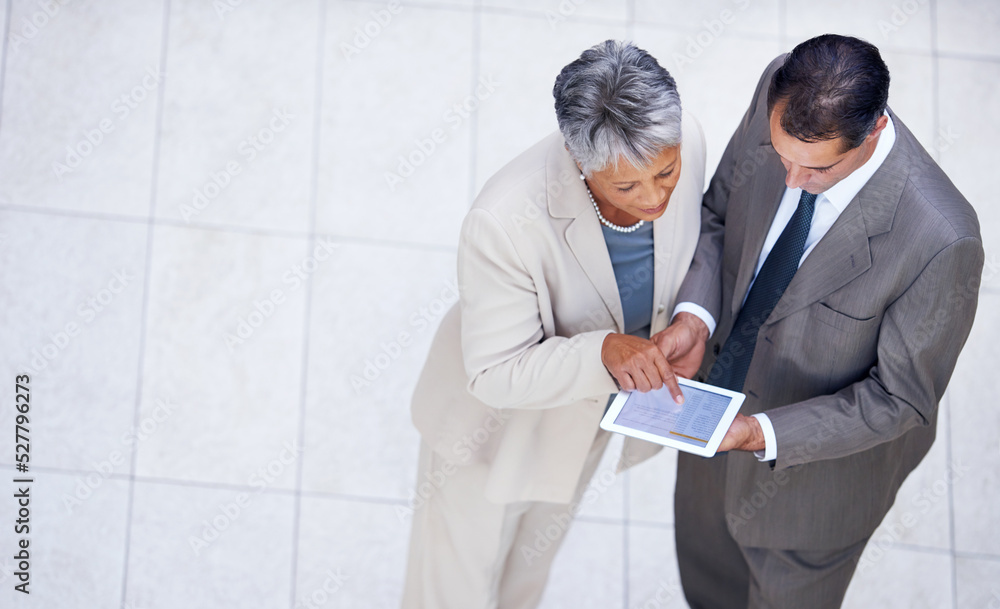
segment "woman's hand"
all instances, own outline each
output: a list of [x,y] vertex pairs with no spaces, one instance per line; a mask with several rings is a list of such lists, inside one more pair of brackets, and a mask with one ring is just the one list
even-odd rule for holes
[[683,396],[670,365],[659,347],[651,341],[630,335],[613,333],[608,335],[603,342],[601,358],[603,363],[623,390],[636,390],[643,392],[662,388],[665,384],[677,403],[683,403]]

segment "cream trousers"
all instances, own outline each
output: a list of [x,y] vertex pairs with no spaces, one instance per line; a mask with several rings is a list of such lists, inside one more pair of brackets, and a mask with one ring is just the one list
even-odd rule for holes
[[505,504],[493,504],[483,496],[489,472],[488,466],[481,464],[458,466],[446,464],[445,459],[422,442],[418,468],[418,482],[437,481],[430,492],[415,502],[402,609],[534,609],[541,600],[555,555],[563,540],[580,500],[600,462],[610,436],[608,432],[598,429],[584,465],[572,502],[567,504],[528,501]]

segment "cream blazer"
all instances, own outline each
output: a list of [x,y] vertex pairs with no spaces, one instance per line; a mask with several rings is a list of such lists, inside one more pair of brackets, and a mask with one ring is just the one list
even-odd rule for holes
[[[412,417],[425,442],[456,465],[484,467],[487,499],[499,503],[522,501],[570,502],[610,394],[617,391],[616,383],[601,361],[602,343],[609,333],[623,331],[623,313],[617,284],[600,225],[577,167],[558,132],[540,141],[505,166],[486,183],[462,225],[458,255],[459,302],[446,314],[435,337],[412,399]],[[667,327],[676,293],[687,272],[698,241],[705,160],[704,134],[696,118],[684,113],[681,174],[665,213],[654,222],[654,303],[650,330],[655,333]],[[623,468],[654,455],[660,446],[629,440],[618,467]]]

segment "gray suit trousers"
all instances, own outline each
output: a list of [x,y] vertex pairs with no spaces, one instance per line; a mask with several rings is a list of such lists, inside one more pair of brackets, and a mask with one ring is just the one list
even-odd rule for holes
[[841,604],[867,539],[836,550],[781,549],[739,546],[727,528],[724,498],[727,457],[724,453],[708,459],[681,452],[678,459],[675,501],[676,545],[682,584],[687,602],[692,609],[794,609],[807,607],[811,609],[838,609]]

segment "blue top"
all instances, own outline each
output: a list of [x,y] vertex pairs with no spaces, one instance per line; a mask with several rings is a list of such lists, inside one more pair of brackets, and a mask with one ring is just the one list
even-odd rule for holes
[[613,267],[623,311],[625,333],[649,339],[650,333],[650,326],[653,308],[654,264],[654,249],[653,226],[652,222],[645,222],[642,227],[631,233],[623,233],[601,225],[602,230]]

